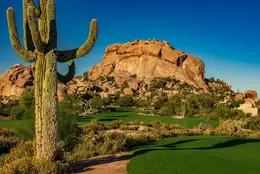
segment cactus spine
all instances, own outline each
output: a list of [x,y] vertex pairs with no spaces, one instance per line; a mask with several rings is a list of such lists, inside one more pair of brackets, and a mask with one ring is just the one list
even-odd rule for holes
[[[97,37],[98,27],[96,19],[91,21],[89,35],[87,41],[80,47],[75,49],[63,51],[57,49],[56,10],[54,0],[39,0],[39,9],[35,4],[33,0],[23,0],[23,16],[24,38],[24,46],[21,45],[17,30],[14,11],[12,8],[8,8],[7,13],[8,26],[11,44],[18,56],[27,62],[36,62],[35,69],[35,120],[36,142],[36,158],[41,159],[54,160],[56,150],[57,128],[57,78],[61,83],[66,83],[72,79],[75,74],[75,68],[74,59],[87,55],[93,47]],[[57,62],[67,62],[69,67],[69,72],[65,75],[58,73],[56,67]]]

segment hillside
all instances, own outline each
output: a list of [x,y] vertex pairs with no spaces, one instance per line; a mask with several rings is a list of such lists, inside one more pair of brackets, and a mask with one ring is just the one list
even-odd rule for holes
[[[153,93],[159,95],[163,93],[169,96],[179,94],[183,92],[194,93],[203,93],[214,92],[225,96],[233,94],[231,86],[223,81],[212,81],[205,79],[205,66],[202,60],[178,50],[175,49],[166,42],[160,42],[156,40],[138,40],[122,44],[113,44],[107,47],[102,61],[98,64],[92,67],[90,71],[85,73],[81,76],[75,78],[67,84],[58,83],[58,99],[61,100],[64,94],[71,93],[77,93],[89,97],[89,92],[94,92],[103,97],[107,97],[110,95],[136,95],[142,97],[153,97]],[[14,65],[0,77],[0,96],[18,98],[26,88],[32,89],[34,82],[34,65],[24,66],[20,64]]]

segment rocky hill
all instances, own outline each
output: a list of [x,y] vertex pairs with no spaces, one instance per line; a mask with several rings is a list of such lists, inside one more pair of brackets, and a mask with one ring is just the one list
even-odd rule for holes
[[[72,81],[66,84],[58,83],[58,99],[61,100],[66,93],[75,93],[87,96],[89,92],[94,92],[103,97],[107,97],[110,95],[131,95],[150,96],[151,98],[152,93],[158,94],[163,92],[169,96],[184,92],[199,93],[213,92],[228,95],[232,93],[231,86],[222,81],[210,81],[204,79],[205,70],[204,63],[199,59],[193,56],[184,53],[173,48],[166,42],[161,42],[154,40],[142,40],[140,41],[135,41],[123,44],[114,44],[107,47],[103,59],[101,63],[91,68],[90,72],[86,73],[79,77],[75,77]],[[17,64],[12,67],[0,77],[0,96],[16,98],[17,100],[24,90],[28,88],[33,88],[34,82],[34,65],[28,66],[24,66],[20,64]]]
[[155,77],[174,77],[182,82],[185,82],[195,87],[203,90],[203,92],[208,92],[208,87],[204,81],[205,67],[203,61],[191,55],[185,53],[181,51],[175,49],[166,42],[160,42],[156,40],[135,40],[135,41],[122,44],[114,44],[107,47],[105,51],[105,54],[101,63],[91,68],[89,75],[90,78],[94,80],[101,76],[119,76],[122,70],[126,71],[131,74],[135,74],[138,78],[142,78],[145,82],[150,81]]

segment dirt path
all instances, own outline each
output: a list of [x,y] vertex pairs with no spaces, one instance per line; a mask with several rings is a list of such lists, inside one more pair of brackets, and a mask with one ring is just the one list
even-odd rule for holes
[[82,161],[77,162],[73,164],[72,165],[72,166],[75,172],[73,173],[78,174],[127,174],[127,164],[129,163],[132,153],[133,152],[123,152],[125,153],[120,153],[113,155],[102,157],[96,157],[98,158]]

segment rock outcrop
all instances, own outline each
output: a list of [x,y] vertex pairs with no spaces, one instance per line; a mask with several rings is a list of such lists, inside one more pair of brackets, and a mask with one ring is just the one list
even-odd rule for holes
[[244,93],[238,94],[236,95],[235,98],[237,100],[249,99],[253,99],[253,100],[257,99],[257,92],[254,90],[247,90],[243,92]]
[[14,65],[0,77],[0,95],[4,97],[12,97],[15,99],[19,98],[19,97],[26,88],[32,88],[34,84],[34,66],[24,66],[20,64],[16,64]]
[[156,40],[135,40],[135,41],[122,44],[114,44],[107,47],[102,62],[92,67],[89,74],[89,78],[93,80],[97,79],[101,76],[114,76],[116,77],[121,76],[121,72],[125,71],[132,75],[135,74],[138,78],[143,80],[147,82],[151,80],[155,77],[174,77],[182,82],[185,82],[199,89],[203,89],[203,92],[208,92],[208,88],[204,81],[205,68],[203,61],[191,55],[185,53],[181,51],[177,50],[172,47],[166,42],[160,42]]
[[253,90],[248,90],[243,93],[246,99],[247,98],[256,99],[257,97],[257,92]]
[[[34,72],[35,70],[34,65],[26,66],[24,66],[20,64],[15,64],[7,71],[0,77],[0,96],[6,97],[14,99],[19,99],[20,96],[25,89],[33,89],[34,85]],[[58,96],[58,100],[60,100],[63,98],[64,94],[78,93],[79,94],[86,95],[86,92],[89,90],[93,91],[98,90],[94,87],[94,83],[88,82],[83,82],[83,80],[82,79],[74,78],[72,81],[67,84],[58,83],[58,88],[57,92]]]

